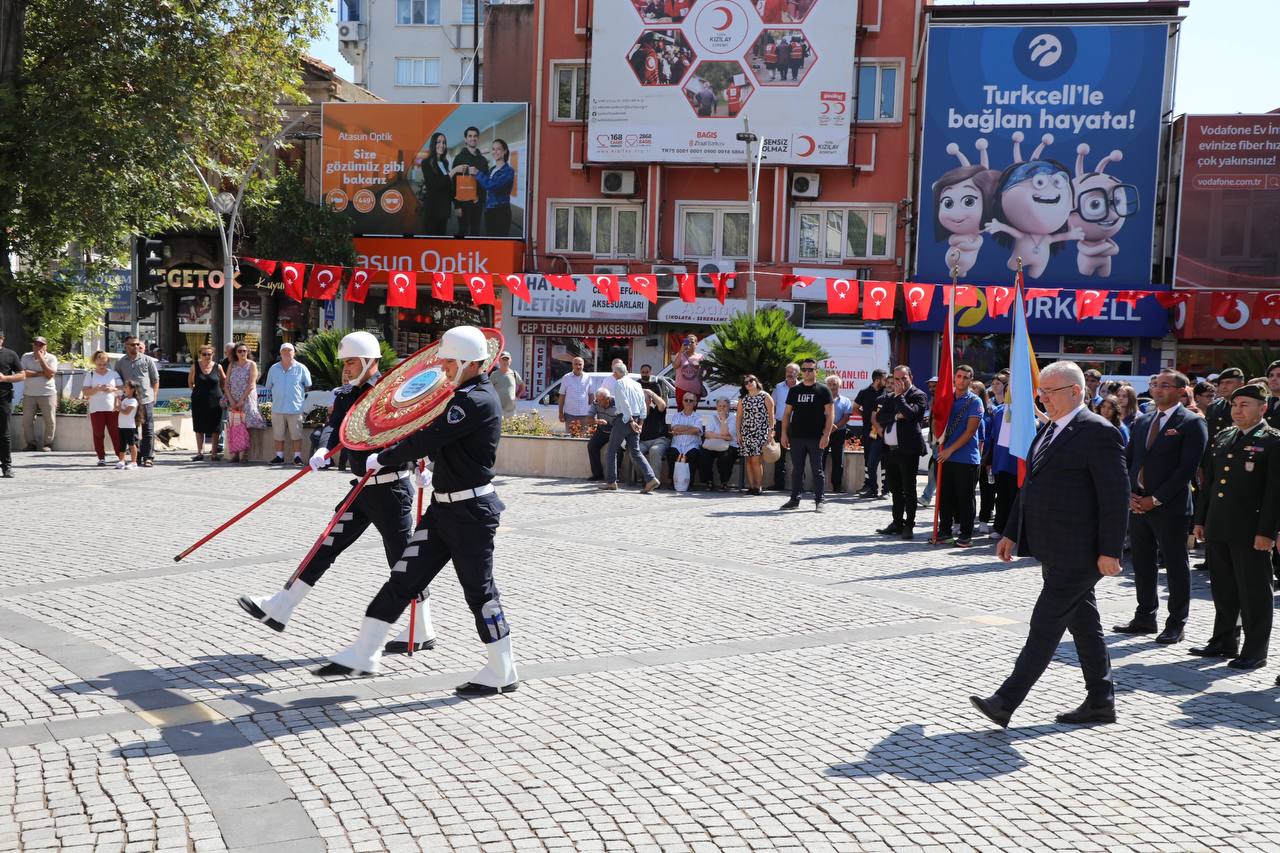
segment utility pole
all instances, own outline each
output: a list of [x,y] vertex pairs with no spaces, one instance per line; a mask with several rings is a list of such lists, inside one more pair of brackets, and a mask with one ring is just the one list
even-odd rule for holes
[[480,0],[473,0],[473,49],[472,72],[473,81],[472,88],[472,95],[473,103],[479,102],[480,92],[480,85],[478,76],[480,49],[479,40],[481,7]]
[[748,261],[749,265],[747,285],[746,309],[748,314],[754,315],[756,308],[757,285],[755,271],[758,253],[759,219],[758,185],[763,151],[763,146],[759,144],[753,159],[752,146],[759,142],[759,137],[750,131],[748,119],[744,118],[744,130],[736,135],[737,140],[744,142],[747,146],[746,157],[749,209],[749,232]]

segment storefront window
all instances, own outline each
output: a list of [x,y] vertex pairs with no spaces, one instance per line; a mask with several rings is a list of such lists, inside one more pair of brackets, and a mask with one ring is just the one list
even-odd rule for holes
[[1010,354],[1011,336],[1006,334],[956,334],[956,343],[955,364],[966,364],[974,368],[975,378],[986,383],[999,370],[1009,366]]
[[232,330],[234,339],[238,342],[244,342],[250,350],[249,356],[256,361],[262,361],[261,345],[262,329],[262,296],[259,292],[240,290],[234,296],[234,309]]
[[181,295],[178,299],[178,329],[179,333],[174,360],[181,362],[192,362],[192,354],[197,353],[202,345],[212,343],[212,329],[211,320],[213,305],[213,296],[207,292]]
[[1062,350],[1063,354],[1077,354],[1103,356],[1132,356],[1135,350],[1133,338],[1123,337],[1083,337],[1063,336]]
[[1246,349],[1241,346],[1197,346],[1180,343],[1177,352],[1177,368],[1191,378],[1207,376],[1221,371],[1226,366],[1240,361],[1246,356]]

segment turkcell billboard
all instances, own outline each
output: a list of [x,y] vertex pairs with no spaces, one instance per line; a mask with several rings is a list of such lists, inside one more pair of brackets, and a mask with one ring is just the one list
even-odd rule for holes
[[766,161],[802,165],[847,165],[857,3],[846,0],[595,0],[588,131],[588,158],[595,162],[669,162],[715,164],[745,161],[747,144],[736,139],[746,120],[760,140]]
[[1280,252],[1276,252],[1280,232],[1280,114],[1251,115],[1186,115],[1174,282],[1174,288],[1252,290],[1280,288]]
[[355,234],[522,238],[525,232],[525,193],[528,185],[527,104],[517,103],[432,104],[357,103],[327,103],[322,106],[323,155],[322,188],[326,204],[351,216]]
[[988,283],[1009,282],[1021,256],[1026,279],[1056,286],[1130,288],[1150,284],[1157,175],[1168,27],[1161,24],[1097,24],[1072,26],[976,26],[934,25],[929,27],[923,128],[917,274],[921,281],[946,282],[955,268],[961,280]]

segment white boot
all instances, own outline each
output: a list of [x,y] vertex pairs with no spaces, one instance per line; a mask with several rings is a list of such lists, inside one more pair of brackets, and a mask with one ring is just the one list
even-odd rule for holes
[[[430,615],[430,597],[418,600],[413,618],[413,635],[414,651],[428,650],[434,647],[436,639]],[[391,641],[386,644],[384,652],[390,654],[403,654],[408,650],[410,633],[408,623],[405,628]]]
[[482,669],[468,682],[456,688],[457,695],[472,696],[491,695],[515,691],[518,687],[518,675],[511,649],[510,633],[501,639],[486,645],[488,656],[488,665]]
[[354,675],[375,675],[381,670],[379,664],[382,646],[393,627],[391,623],[367,617],[362,620],[359,633],[354,643],[332,656],[329,664],[317,670],[316,674],[324,677]]
[[238,602],[242,609],[256,619],[277,631],[284,631],[294,609],[311,590],[311,586],[299,580],[295,580],[289,588],[280,590],[270,596],[240,596]]

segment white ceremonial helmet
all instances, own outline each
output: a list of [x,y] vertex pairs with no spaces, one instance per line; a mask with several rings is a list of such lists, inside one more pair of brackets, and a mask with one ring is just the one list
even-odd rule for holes
[[337,355],[340,360],[351,358],[357,358],[379,360],[381,356],[381,348],[377,338],[369,332],[357,331],[348,334],[341,340]]
[[485,361],[488,357],[488,344],[482,330],[473,326],[459,326],[446,331],[441,339],[438,355],[439,359],[449,359],[465,362]]

